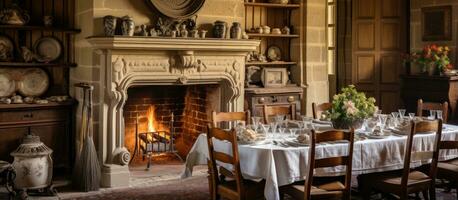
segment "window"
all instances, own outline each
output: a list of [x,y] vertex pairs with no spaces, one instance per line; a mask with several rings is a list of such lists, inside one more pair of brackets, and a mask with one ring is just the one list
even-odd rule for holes
[[328,55],[327,53],[328,59],[328,74],[335,74],[336,70],[336,6],[337,0],[327,0],[327,4],[326,13],[327,17],[326,24],[326,35],[327,45]]

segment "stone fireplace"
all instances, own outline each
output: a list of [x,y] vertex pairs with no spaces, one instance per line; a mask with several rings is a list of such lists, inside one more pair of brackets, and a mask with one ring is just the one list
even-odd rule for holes
[[[132,155],[126,147],[126,125],[131,123],[124,112],[132,112],[131,107],[125,107],[129,102],[129,90],[141,90],[145,87],[162,93],[175,92],[180,95],[184,92],[177,87],[186,87],[185,93],[193,92],[199,94],[199,85],[211,85],[217,88],[213,93],[217,93],[217,110],[231,112],[244,110],[244,99],[245,57],[248,52],[256,50],[259,41],[251,40],[186,39],[172,38],[125,37],[89,37],[88,40],[97,54],[95,63],[100,70],[99,94],[101,104],[94,112],[99,124],[97,132],[99,158],[103,164],[102,171],[102,186],[109,187],[128,186],[130,173],[127,165]],[[183,111],[168,111],[172,112],[182,112],[182,117],[193,112],[192,108],[188,114],[183,107]],[[189,140],[184,143],[192,143],[194,133],[187,136]],[[196,124],[196,130],[201,129],[203,122]],[[172,87],[176,88],[173,90],[166,90]],[[213,109],[216,105],[208,106]],[[207,109],[203,112],[211,112]]]

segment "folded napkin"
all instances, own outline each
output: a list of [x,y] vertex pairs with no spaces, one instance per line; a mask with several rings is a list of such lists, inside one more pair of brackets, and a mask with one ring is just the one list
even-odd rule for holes
[[257,134],[254,130],[248,129],[243,129],[243,130],[238,133],[240,134],[237,134],[238,140],[245,143],[250,143],[254,142],[258,139],[258,135]]

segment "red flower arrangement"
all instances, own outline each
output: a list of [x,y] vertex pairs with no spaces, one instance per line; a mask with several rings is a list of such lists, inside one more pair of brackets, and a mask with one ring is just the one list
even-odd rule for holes
[[450,52],[450,50],[448,46],[441,46],[434,44],[430,45],[426,45],[422,50],[407,54],[402,55],[403,61],[405,62],[409,62],[416,63],[423,67],[430,64],[434,64],[440,72],[443,72],[449,69],[453,69],[453,65],[451,65],[448,55]]

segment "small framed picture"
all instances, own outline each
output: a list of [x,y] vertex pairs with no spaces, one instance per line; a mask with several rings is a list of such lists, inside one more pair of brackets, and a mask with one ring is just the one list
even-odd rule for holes
[[265,87],[285,87],[288,81],[288,72],[286,68],[264,68],[262,72],[261,79],[264,86]]
[[422,41],[438,41],[451,40],[452,36],[452,6],[436,6],[434,7],[423,7],[421,11],[422,11],[421,21],[422,31],[423,36],[422,37]]

